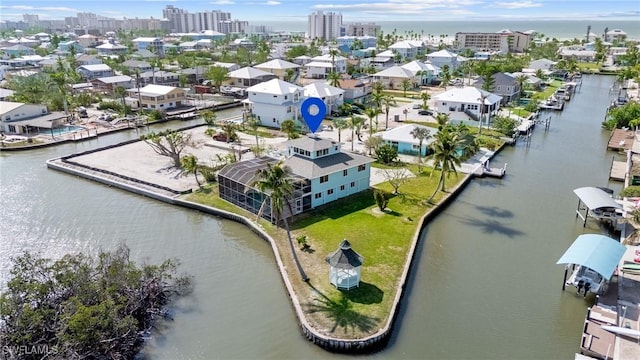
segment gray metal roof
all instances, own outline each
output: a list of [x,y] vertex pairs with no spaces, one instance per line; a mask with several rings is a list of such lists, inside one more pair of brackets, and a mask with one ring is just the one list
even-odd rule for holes
[[223,176],[243,185],[248,186],[252,183],[255,178],[258,171],[267,167],[267,164],[274,164],[278,162],[278,160],[274,158],[265,156],[263,157],[256,158],[249,160],[242,161],[235,163],[229,164],[219,171],[219,176]]
[[351,245],[345,238],[340,244],[338,249],[334,252],[330,254],[326,257],[326,260],[332,267],[344,269],[349,269],[361,266],[363,262],[364,258],[352,249],[351,250]]
[[350,168],[372,162],[374,160],[362,155],[352,154],[341,152],[336,154],[330,155],[315,159],[309,159],[296,154],[283,162],[290,167],[295,174],[308,179],[313,179],[341,171]]
[[574,189],[574,192],[585,205],[591,210],[602,208],[611,208],[622,209],[622,205],[618,203],[608,194],[603,190],[599,188],[595,187],[584,187],[580,188]]
[[319,150],[328,149],[336,145],[337,143],[331,140],[315,137],[303,136],[296,139],[287,140],[285,143],[286,146],[290,146],[298,148],[312,152]]

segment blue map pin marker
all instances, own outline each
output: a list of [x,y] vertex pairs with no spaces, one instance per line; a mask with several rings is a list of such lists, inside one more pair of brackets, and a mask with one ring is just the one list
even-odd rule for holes
[[326,114],[326,106],[323,100],[319,98],[315,97],[310,97],[303,102],[301,106],[301,110],[302,116],[306,123],[312,133],[315,133],[321,124]]

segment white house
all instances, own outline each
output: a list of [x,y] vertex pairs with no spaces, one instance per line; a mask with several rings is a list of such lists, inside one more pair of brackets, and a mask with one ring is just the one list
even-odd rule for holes
[[335,67],[335,72],[340,73],[347,73],[347,58],[338,55],[332,56],[329,54],[323,54],[325,55],[316,56],[312,58],[310,62],[306,66],[308,72],[307,77],[310,77],[309,74],[310,71],[315,71],[310,68],[316,67],[319,68],[320,73],[324,69],[326,69],[326,66],[320,66],[319,64],[326,64],[330,65],[329,69]]
[[300,106],[304,98],[304,88],[278,79],[273,79],[247,88],[248,98],[243,101],[248,108],[257,118],[263,126],[278,128],[283,121],[289,119],[294,120],[298,126],[304,128],[306,125],[301,118],[300,110]]
[[84,79],[89,80],[101,77],[106,77],[114,75],[113,70],[106,64],[95,64],[91,65],[84,65],[77,68],[76,71],[80,73]]
[[392,89],[402,89],[402,82],[405,80],[409,80],[412,85],[417,81],[412,71],[406,69],[400,66],[396,65],[373,74],[373,78],[374,82],[380,82],[385,88]]
[[442,69],[445,65],[448,66],[450,73],[460,67],[463,62],[467,61],[467,59],[454,53],[450,52],[446,50],[441,50],[426,55],[428,61],[432,64]]
[[536,70],[551,71],[555,70],[555,67],[557,63],[558,62],[547,59],[538,59],[530,62],[528,69],[530,69],[536,71]]
[[[28,126],[44,127],[38,125],[37,122],[30,123],[26,120],[37,121],[35,119],[47,114],[47,109],[45,105],[37,104],[28,104],[16,102],[0,101],[0,131],[7,133],[15,133],[19,134],[28,132]],[[51,128],[52,124],[47,127]]]
[[408,63],[401,66],[403,68],[407,70],[411,71],[416,80],[419,85],[427,85],[432,83],[436,79],[437,79],[441,71],[441,69],[434,65],[430,63],[426,63],[416,60]]
[[[445,113],[450,115],[453,121],[456,115],[462,115],[459,113],[464,113],[479,120],[482,114],[488,114],[496,112],[500,107],[502,97],[475,87],[465,86],[467,87],[455,87],[433,97],[435,101],[436,110],[440,113]],[[481,105],[484,101],[484,105]]]
[[128,48],[125,46],[118,44],[110,43],[108,42],[103,44],[96,47],[96,49],[99,55],[116,55],[125,54],[128,52]]
[[327,114],[338,110],[340,106],[344,103],[344,95],[345,91],[339,88],[331,86],[324,82],[316,82],[309,84],[304,87],[304,93],[305,97],[316,97],[322,99],[325,104],[327,108]]
[[424,44],[420,41],[407,40],[403,40],[392,44],[387,48],[394,52],[401,55],[403,59],[413,59],[424,52],[425,48]]
[[269,72],[275,75],[282,80],[286,78],[288,69],[295,71],[301,66],[284,60],[279,59],[275,59],[270,61],[253,66],[255,68],[264,71]]
[[233,86],[243,87],[247,87],[255,85],[262,82],[270,80],[276,77],[275,75],[269,72],[264,71],[250,67],[245,67],[228,73],[229,84]]

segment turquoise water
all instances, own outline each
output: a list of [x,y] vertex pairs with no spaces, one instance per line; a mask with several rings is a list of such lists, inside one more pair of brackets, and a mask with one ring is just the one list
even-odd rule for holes
[[85,130],[85,128],[81,126],[69,125],[67,125],[62,127],[56,128],[50,130],[40,131],[40,134],[46,135],[50,135],[53,133],[54,137],[56,135],[60,135]]

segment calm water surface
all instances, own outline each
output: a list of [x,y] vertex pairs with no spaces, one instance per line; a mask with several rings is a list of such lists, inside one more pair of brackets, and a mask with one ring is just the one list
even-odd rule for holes
[[[563,268],[554,263],[580,232],[601,232],[593,223],[584,230],[573,214],[578,201],[570,190],[582,186],[606,186],[612,154],[605,151],[608,134],[599,128],[610,99],[608,92],[612,77],[586,77],[581,90],[562,114],[554,114],[550,131],[538,127],[529,148],[522,143],[506,149],[494,160],[494,164],[509,163],[505,180],[475,180],[451,206],[426,228],[396,328],[387,349],[369,357],[419,359],[570,359],[578,349],[581,325],[588,303],[571,292],[561,292]],[[328,353],[307,342],[300,334],[268,245],[242,226],[196,212],[181,209],[47,169],[45,159],[119,142],[134,137],[135,133],[121,133],[86,142],[33,151],[0,154],[0,175],[2,220],[0,224],[0,286],[4,286],[11,264],[10,257],[30,249],[55,258],[69,252],[111,249],[121,242],[128,244],[135,259],[156,262],[170,256],[181,259],[185,271],[195,276],[195,294],[178,302],[174,320],[153,336],[144,354],[151,359],[183,359],[322,358],[347,356]]]

